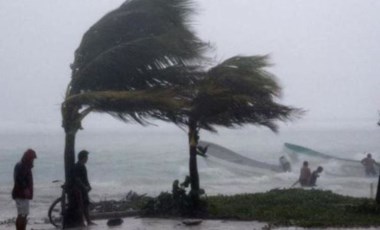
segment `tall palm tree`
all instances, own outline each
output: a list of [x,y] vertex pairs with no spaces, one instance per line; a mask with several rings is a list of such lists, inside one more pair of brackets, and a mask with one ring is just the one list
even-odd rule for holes
[[189,139],[190,153],[189,168],[191,184],[191,196],[196,208],[199,198],[199,178],[197,166],[196,149],[198,142],[200,129],[216,132],[216,126],[221,126],[229,128],[233,128],[249,124],[267,127],[277,133],[278,127],[275,121],[286,121],[297,117],[303,113],[303,110],[280,104],[277,100],[281,95],[281,89],[274,75],[264,69],[269,66],[267,56],[236,56],[226,60],[207,71],[206,76],[194,89],[188,93],[192,97],[190,107],[178,123],[187,125],[189,132]]
[[[375,199],[377,204],[380,204],[380,173],[379,175],[377,189],[376,193],[376,197]],[[377,123],[378,126],[380,126],[380,118],[379,121]],[[378,113],[380,117],[380,109],[378,112]]]
[[[65,133],[65,176],[66,184],[70,188],[72,168],[75,162],[75,137],[77,132],[81,127],[81,120],[92,111],[99,112],[105,112],[124,121],[133,120],[146,125],[146,118],[152,117],[164,120],[174,120],[177,111],[182,105],[173,88],[180,86],[186,86],[194,84],[199,78],[200,71],[198,71],[197,62],[203,58],[203,52],[207,47],[189,28],[189,17],[193,10],[191,0],[131,0],[126,2],[117,9],[107,14],[91,27],[84,35],[80,45],[75,54],[75,59],[72,65],[72,77],[67,89],[61,111]],[[81,225],[79,214],[67,214],[64,220],[64,228]],[[69,207],[77,201],[69,199]]]

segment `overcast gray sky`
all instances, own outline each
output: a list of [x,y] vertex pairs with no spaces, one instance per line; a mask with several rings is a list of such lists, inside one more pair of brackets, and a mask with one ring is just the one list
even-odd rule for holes
[[[303,108],[308,112],[300,123],[313,123],[318,124],[323,121],[344,122],[373,125],[377,122],[380,105],[380,64],[380,1],[374,0],[219,0],[197,0],[199,12],[193,19],[194,29],[201,38],[215,45],[215,52],[211,54],[218,62],[237,54],[245,55],[270,54],[273,65],[269,70],[278,76],[284,92],[282,103]],[[20,127],[60,128],[60,105],[63,100],[66,87],[70,79],[70,64],[73,60],[73,53],[78,46],[84,32],[103,15],[121,4],[124,0],[0,0],[0,93],[0,128],[4,130]],[[116,124],[109,116],[92,116],[87,119],[88,124],[104,124],[110,122],[111,126]]]

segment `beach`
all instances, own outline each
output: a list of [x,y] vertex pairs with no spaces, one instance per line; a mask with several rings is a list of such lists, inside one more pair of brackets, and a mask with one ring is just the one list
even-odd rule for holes
[[[160,230],[175,229],[180,230],[184,229],[211,230],[230,230],[237,229],[244,230],[261,229],[267,224],[258,222],[250,221],[234,221],[212,220],[204,220],[201,224],[193,226],[187,226],[183,224],[181,220],[146,218],[124,218],[123,222],[120,226],[116,226],[112,227],[107,226],[107,220],[100,220],[96,221],[96,226],[85,227],[79,228],[74,228],[71,230],[102,230],[106,229],[121,230]],[[55,228],[46,224],[29,224],[27,229],[40,230],[53,230],[57,228]],[[4,230],[10,230],[15,228],[11,225],[12,226],[7,226],[0,226],[1,227],[5,227]]]
[[[161,130],[160,128],[142,128],[130,129],[117,133],[86,130],[77,134],[77,150],[87,149],[91,152],[87,166],[92,189],[90,196],[93,201],[116,200],[123,200],[129,191],[155,196],[163,192],[171,191],[172,182],[177,179],[183,181],[188,172],[187,134],[177,128]],[[252,159],[277,165],[279,156],[284,155],[283,142],[299,144],[336,156],[359,160],[365,156],[365,152],[372,152],[375,159],[379,159],[380,135],[377,129],[299,130],[284,130],[278,135],[265,130],[252,129],[220,130],[219,134],[201,133],[201,139],[222,145]],[[20,158],[25,148],[31,147],[36,150],[38,156],[33,169],[35,185],[35,196],[31,204],[30,223],[44,223],[50,204],[59,196],[64,175],[63,164],[63,156],[64,138],[63,133],[48,133],[30,133],[2,134],[0,140],[1,157],[0,162],[0,221],[15,217],[16,213],[14,202],[9,195],[13,185],[12,173],[14,165]],[[201,185],[206,191],[207,195],[249,193],[265,192],[277,188],[288,188],[298,179],[300,164],[292,164],[293,171],[288,173],[263,172],[233,163],[214,160],[210,158],[199,158],[198,163]],[[371,193],[371,183],[376,189],[377,178],[333,176],[324,172],[318,180],[318,189],[329,190],[339,194],[357,197],[373,197],[374,190]],[[153,223],[178,230],[180,221],[140,219],[128,218],[120,229],[158,229],[149,227]],[[340,162],[331,161],[323,163],[326,169],[337,168]],[[50,225],[40,225],[41,229],[50,229]],[[247,222],[243,222],[242,226],[252,229]],[[221,222],[210,221],[211,227]],[[136,228],[129,228],[133,223],[138,224]],[[314,169],[317,165],[311,162],[311,168]],[[98,229],[105,221],[99,221]],[[254,226],[263,226],[252,221]],[[207,221],[201,224],[207,226]],[[51,182],[58,179],[58,183]]]
[[[254,221],[240,221],[218,220],[203,220],[199,225],[189,226],[183,224],[181,219],[167,219],[145,218],[124,218],[122,225],[111,227],[107,226],[107,220],[99,220],[95,221],[97,225],[88,227],[72,228],[71,230],[144,230],[267,230],[271,229],[286,230],[301,230],[305,228],[297,227],[276,227],[270,226],[266,223]],[[32,224],[28,224],[27,229],[34,230],[55,230],[57,229],[48,224],[30,223]],[[379,228],[373,227],[369,228],[322,228],[326,230],[333,230],[344,229],[349,230],[353,229],[358,230],[374,230]],[[0,226],[2,230],[14,230],[14,225],[4,225]],[[311,230],[316,230],[321,228],[307,228]]]

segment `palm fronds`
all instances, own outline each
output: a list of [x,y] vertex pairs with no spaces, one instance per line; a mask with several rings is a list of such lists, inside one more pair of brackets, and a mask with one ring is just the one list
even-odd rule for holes
[[[203,58],[203,52],[207,46],[189,28],[189,17],[193,11],[191,0],[131,0],[124,3],[117,9],[107,14],[90,28],[85,34],[79,47],[75,53],[75,60],[72,66],[73,73],[71,85],[72,95],[83,90],[136,90],[159,86],[166,86],[168,82],[172,84],[180,84],[189,79],[181,73],[189,71],[185,67]],[[171,77],[163,72],[171,72],[176,78]]]
[[146,119],[151,117],[166,120],[175,116],[175,113],[184,107],[184,101],[179,99],[175,90],[173,89],[167,90],[151,90],[129,91],[102,91],[86,92],[68,97],[64,103],[65,105],[77,107],[81,106],[89,108],[92,111],[107,113],[115,117],[124,121],[128,121],[131,119],[141,124],[147,124]]
[[269,66],[267,56],[235,56],[210,69],[207,74],[207,77],[201,82],[198,94],[194,98],[190,115],[194,119],[198,121],[200,127],[211,131],[215,131],[214,125],[223,126],[231,128],[249,124],[265,126],[276,132],[278,127],[275,122],[278,120],[285,121],[300,116],[303,112],[302,110],[280,104],[276,101],[281,95],[281,88],[277,82],[276,77],[264,69]]

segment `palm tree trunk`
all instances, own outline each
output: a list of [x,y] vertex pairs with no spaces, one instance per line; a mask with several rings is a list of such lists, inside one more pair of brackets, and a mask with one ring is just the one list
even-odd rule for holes
[[70,132],[66,132],[65,135],[65,145],[64,158],[65,176],[65,180],[67,185],[69,185],[69,181],[70,183],[72,169],[75,163],[75,145],[76,131],[72,131]]
[[199,204],[199,188],[200,190],[199,181],[199,177],[197,165],[196,148],[198,140],[197,126],[195,121],[190,119],[189,124],[189,154],[190,152],[189,167],[190,179],[191,187],[190,196],[193,203],[194,209],[197,209]]
[[83,226],[83,215],[78,207],[79,202],[78,197],[73,193],[72,186],[73,177],[72,173],[75,162],[75,142],[76,134],[80,127],[80,117],[78,112],[76,108],[70,107],[64,107],[62,112],[63,116],[63,125],[65,132],[65,145],[64,158],[65,180],[65,186],[67,198],[68,203],[62,205],[67,209],[62,210],[63,220],[63,224],[62,222],[63,229],[76,227]]
[[380,203],[380,175],[378,179],[377,190],[375,199],[377,204],[379,205]]

